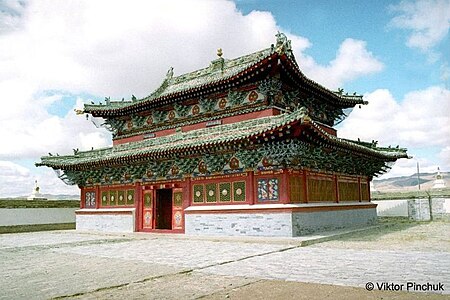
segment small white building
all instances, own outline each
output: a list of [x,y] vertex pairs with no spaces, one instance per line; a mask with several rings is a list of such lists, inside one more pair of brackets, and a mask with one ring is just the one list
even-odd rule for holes
[[443,177],[440,172],[440,168],[438,166],[437,176],[436,174],[436,179],[433,184],[432,189],[442,189],[446,187],[444,182]]
[[31,195],[27,197],[27,200],[47,200],[47,198],[43,197],[40,193],[40,189],[38,185],[37,180],[35,180],[35,187],[34,187]]

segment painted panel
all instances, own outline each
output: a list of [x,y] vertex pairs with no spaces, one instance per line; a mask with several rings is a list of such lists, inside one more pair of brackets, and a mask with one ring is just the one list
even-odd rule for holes
[[229,182],[225,183],[220,183],[219,186],[219,192],[220,198],[218,199],[222,202],[230,202],[231,200],[231,183]]
[[127,205],[134,205],[134,190],[127,190],[127,197],[126,201]]
[[237,182],[233,182],[233,200],[236,202],[243,202],[245,201],[246,189],[245,182],[243,181],[239,181]]
[[106,191],[102,191],[101,194],[101,205],[104,206],[108,206],[108,192]]
[[126,201],[125,195],[125,191],[121,190],[119,190],[118,193],[118,205],[121,206],[125,205]]
[[204,189],[203,184],[195,184],[193,187],[193,202],[196,203],[203,203],[204,201]]
[[85,207],[88,208],[95,208],[96,204],[96,195],[95,191],[89,191],[85,193]]
[[117,191],[113,190],[109,191],[109,196],[110,194],[109,201],[110,199],[109,204],[111,206],[116,206],[117,204]]
[[182,201],[183,196],[182,189],[182,188],[174,188],[172,192],[172,197],[173,197],[172,201],[173,205],[172,210],[173,215],[172,216],[172,229],[182,229],[183,227],[183,222]]
[[279,199],[279,180],[276,178],[271,178],[267,179],[258,179],[257,184],[257,198],[259,202],[274,201],[278,201]]
[[173,206],[176,207],[182,207],[182,192],[174,192],[173,195]]
[[205,185],[206,189],[206,202],[217,202],[217,185],[214,183],[210,183]]
[[153,191],[151,190],[149,191],[145,191],[143,195],[144,200],[143,203],[143,215],[142,213],[143,219],[143,228],[146,229],[150,229],[152,228],[153,218]]

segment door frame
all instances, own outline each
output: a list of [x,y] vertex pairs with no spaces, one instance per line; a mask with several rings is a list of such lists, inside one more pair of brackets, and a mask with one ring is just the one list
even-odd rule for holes
[[[141,193],[141,197],[142,201],[137,208],[139,211],[139,213],[135,215],[139,216],[138,229],[139,232],[169,233],[185,233],[184,224],[184,205],[176,207],[174,205],[174,197],[175,193],[182,193],[182,203],[185,203],[185,199],[186,195],[185,190],[180,184],[153,184],[151,185],[142,185]],[[172,189],[172,229],[156,229],[156,191],[159,189]],[[152,198],[152,205],[151,209],[145,209],[145,194],[150,194]],[[151,211],[151,227],[145,227],[145,215],[146,211]],[[180,218],[181,213],[181,223],[175,224],[175,217]]]

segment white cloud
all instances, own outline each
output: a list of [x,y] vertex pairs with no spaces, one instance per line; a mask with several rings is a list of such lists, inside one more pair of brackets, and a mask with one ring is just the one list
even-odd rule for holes
[[30,195],[34,187],[35,180],[37,180],[40,188],[40,192],[44,194],[50,193],[53,194],[57,194],[78,195],[79,191],[78,187],[65,185],[63,182],[56,177],[51,169],[46,169],[38,174],[33,174],[34,172],[25,167],[10,161],[0,161],[0,198],[7,197],[21,197]]
[[[417,173],[417,162],[419,165],[419,173],[435,173],[439,167],[436,163],[423,158],[414,158],[412,159],[403,159],[399,160],[394,164],[389,172],[384,174],[376,179],[384,179],[403,176],[409,176],[413,174]],[[441,167],[442,170],[442,166]]]
[[299,63],[306,75],[329,88],[336,89],[343,86],[342,85],[346,82],[350,81],[362,76],[374,73],[380,72],[384,67],[383,63],[378,60],[371,52],[366,49],[366,42],[349,38],[347,38],[340,46],[336,54],[336,58],[330,62],[327,66],[318,65],[311,57],[302,56]]
[[447,34],[450,26],[450,0],[419,0],[417,1],[403,1],[398,4],[390,7],[391,11],[399,14],[391,20],[390,25],[391,26],[404,29],[411,30],[411,33],[406,44],[410,47],[417,48],[423,51],[429,50],[443,40]]
[[[450,90],[436,86],[408,93],[401,102],[397,102],[388,90],[378,90],[363,96],[370,104],[359,109],[355,108],[346,120],[340,126],[338,132],[339,136],[355,139],[359,138],[370,141],[377,140],[383,146],[400,144],[401,147],[423,149],[431,147],[437,147],[443,149],[439,157],[440,165],[442,169],[450,169],[450,162],[448,158],[450,141],[450,101]],[[409,164],[401,160],[392,170],[391,176],[405,170],[409,170],[407,174],[401,175],[409,175],[414,172]],[[437,169],[436,162],[424,162],[426,166]],[[410,150],[409,155],[416,156]]]

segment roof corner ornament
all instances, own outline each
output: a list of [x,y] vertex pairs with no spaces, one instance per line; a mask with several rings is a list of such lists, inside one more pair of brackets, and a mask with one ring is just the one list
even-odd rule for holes
[[174,73],[173,71],[173,67],[170,67],[166,74],[166,80],[168,80],[172,79]]
[[132,94],[131,99],[133,102],[137,100],[136,96]]
[[291,45],[291,40],[288,40],[286,35],[285,34],[278,31],[276,35],[275,35],[277,39],[276,42],[276,52],[280,55],[292,50]]
[[217,56],[222,57],[223,53],[222,48],[218,48],[217,51]]
[[79,115],[84,114],[84,110],[80,109],[74,109],[74,113],[75,111],[76,115]]
[[110,104],[110,97],[105,97],[105,102],[108,107]]

